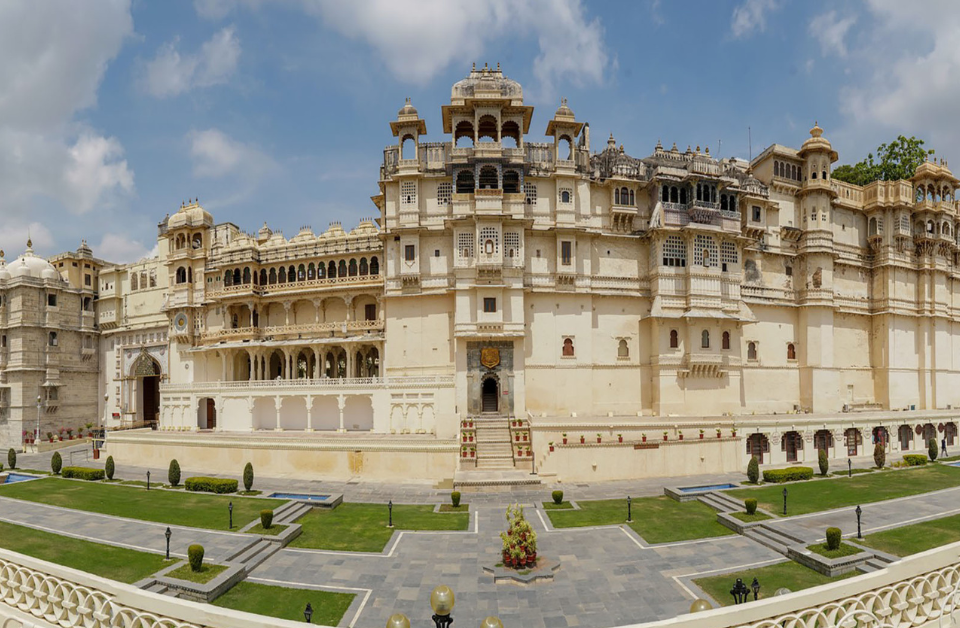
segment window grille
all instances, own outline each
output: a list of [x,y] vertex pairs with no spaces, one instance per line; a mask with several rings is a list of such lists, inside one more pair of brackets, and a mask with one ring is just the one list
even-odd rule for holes
[[694,264],[709,267],[716,267],[718,264],[718,251],[716,243],[712,237],[700,234],[695,236],[694,247]]
[[667,237],[663,244],[663,266],[686,267],[686,244],[681,237],[672,235]]
[[417,191],[417,183],[414,181],[403,181],[401,184],[401,203],[404,205],[416,205],[417,201],[416,197]]
[[520,257],[520,240],[519,233],[515,232],[506,232],[504,235],[504,242],[508,257]]
[[564,204],[568,204],[572,202],[572,190],[567,188],[560,188],[560,202]]
[[438,184],[437,197],[438,204],[442,205],[446,205],[451,202],[452,192],[452,182],[442,182]]
[[[479,237],[481,249],[487,254],[495,254],[499,253],[499,235],[497,229],[494,227],[484,227],[481,228]],[[493,248],[492,252],[488,252],[483,248],[489,240],[493,242]]]
[[474,254],[473,236],[472,233],[458,233],[457,246],[458,256],[462,259],[472,258]]
[[535,204],[537,200],[537,187],[535,183],[528,182],[524,182],[524,188],[526,203],[529,204]]
[[723,263],[738,264],[738,253],[735,244],[731,242],[722,242],[720,248],[721,262]]

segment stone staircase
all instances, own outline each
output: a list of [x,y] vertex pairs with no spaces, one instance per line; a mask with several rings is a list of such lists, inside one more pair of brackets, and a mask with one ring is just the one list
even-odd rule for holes
[[288,525],[293,523],[315,507],[311,504],[297,501],[289,501],[274,510],[274,515],[273,524]]
[[801,534],[791,531],[788,526],[783,525],[773,526],[765,524],[752,526],[744,532],[744,536],[770,549],[787,556],[789,546],[800,544],[805,545],[808,543]]
[[473,419],[476,430],[476,446],[477,456],[476,469],[481,470],[515,470],[513,447],[511,443],[510,418],[502,415],[488,416],[482,415]]
[[744,506],[743,502],[720,492],[714,491],[698,496],[697,500],[709,506],[720,513],[725,513],[740,512],[744,511]]
[[893,562],[895,562],[899,558],[879,552],[875,552],[875,555],[857,568],[863,573],[869,573],[883,569]]
[[180,596],[177,591],[169,589],[168,587],[159,582],[154,581],[151,585],[145,588],[144,590],[150,592],[177,598]]

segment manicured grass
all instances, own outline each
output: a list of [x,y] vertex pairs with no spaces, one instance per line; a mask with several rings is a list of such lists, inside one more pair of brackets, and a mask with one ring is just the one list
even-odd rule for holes
[[806,547],[811,551],[827,558],[833,559],[858,554],[864,550],[842,542],[837,550],[830,550],[825,543],[817,543]]
[[[302,526],[302,534],[290,544],[294,547],[334,550],[372,552],[382,552],[394,530],[387,527],[388,519],[388,509],[386,504],[343,503],[334,509],[315,508],[296,521]],[[393,525],[400,530],[466,530],[469,520],[469,513],[434,513],[432,505],[395,505],[393,507]]]
[[544,510],[568,510],[573,509],[572,504],[568,501],[563,501],[559,504],[557,504],[552,501],[545,501],[541,502]]
[[189,564],[186,564],[166,574],[166,577],[188,581],[201,584],[208,583],[228,568],[222,565],[206,564],[201,565],[201,569],[198,573],[193,571]]
[[751,515],[744,512],[736,512],[730,513],[733,517],[747,523],[771,519],[772,517],[762,512],[758,511]]
[[831,472],[830,475],[840,477],[847,476],[851,474],[854,475],[869,473],[880,470],[876,468],[859,468],[850,470],[835,471]]
[[[730,592],[737,578],[741,578],[748,588],[752,581],[756,577],[761,585],[759,599],[770,597],[780,588],[784,587],[793,592],[833,582],[857,575],[856,571],[833,578],[829,578],[813,570],[791,561],[736,572],[696,579],[693,581],[717,602],[723,606],[733,605],[733,599]],[[752,592],[749,597],[752,601]]]
[[455,507],[451,504],[440,504],[439,512],[450,513],[469,513],[469,504],[465,503],[461,503],[459,506]]
[[287,525],[274,524],[268,529],[264,529],[260,523],[258,523],[254,526],[245,532],[247,533],[270,536],[274,536],[279,534],[287,529]]
[[960,540],[960,515],[952,516],[884,531],[868,535],[858,542],[864,545],[898,556],[906,556],[949,544]]
[[[849,478],[841,478],[793,483],[788,485],[788,512],[790,516],[893,499],[952,487],[960,485],[960,468],[935,465],[892,472],[863,474]],[[741,499],[752,497],[758,499],[760,508],[775,511],[783,507],[782,487],[777,485],[752,489],[738,489],[727,491],[729,495]]]
[[234,522],[242,524],[259,518],[259,510],[278,507],[284,502],[280,500],[261,499],[156,490],[149,491],[107,483],[70,481],[56,478],[47,478],[34,481],[0,485],[0,496],[21,499],[56,506],[142,520],[207,529],[228,529],[229,522],[227,506],[232,500]]
[[[632,502],[633,523],[627,524],[648,542],[657,543],[730,535],[735,533],[716,521],[716,511],[701,503],[693,501],[681,503],[667,497],[636,498]],[[625,499],[615,500],[578,501],[579,510],[546,510],[555,528],[565,528],[590,526],[624,524],[627,516],[627,507]]]
[[133,583],[158,571],[172,562],[165,560],[163,556],[66,537],[22,526],[0,522],[0,547],[43,560],[125,583]]
[[266,585],[249,582],[240,582],[226,593],[211,603],[216,606],[294,621],[303,622],[303,611],[309,601],[313,610],[312,623],[327,626],[337,626],[356,595]]

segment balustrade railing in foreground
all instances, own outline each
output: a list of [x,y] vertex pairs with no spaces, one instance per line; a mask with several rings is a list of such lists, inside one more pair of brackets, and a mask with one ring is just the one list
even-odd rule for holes
[[[795,593],[704,612],[680,615],[668,620],[639,625],[645,628],[763,628],[946,627],[957,626],[960,597],[960,542],[906,558],[879,571]],[[0,549],[0,628],[39,626],[43,628],[251,628],[258,627],[293,628],[303,623],[263,617],[164,596],[9,551]]]
[[0,628],[183,628],[293,628],[303,626],[303,622],[284,620],[236,611],[148,592],[135,587],[5,550],[0,548]]

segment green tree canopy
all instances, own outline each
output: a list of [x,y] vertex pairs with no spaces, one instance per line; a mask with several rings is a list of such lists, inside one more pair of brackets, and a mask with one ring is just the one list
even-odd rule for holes
[[917,167],[927,160],[928,156],[934,154],[935,150],[923,148],[924,141],[913,136],[909,138],[901,135],[890,143],[881,144],[874,153],[868,154],[867,158],[853,165],[840,165],[832,171],[832,178],[862,186],[877,180],[893,181],[912,177]]

